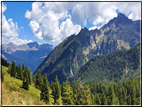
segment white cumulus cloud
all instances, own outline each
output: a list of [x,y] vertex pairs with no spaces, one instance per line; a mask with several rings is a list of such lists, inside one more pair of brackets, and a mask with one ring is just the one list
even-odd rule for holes
[[32,11],[27,10],[24,16],[30,20],[30,24],[29,25],[31,28],[34,34],[34,37],[41,40],[48,41],[50,43],[60,42],[68,36],[70,36],[72,34],[79,32],[81,28],[81,26],[76,24],[73,24],[71,20],[71,16],[68,13],[69,6],[67,2],[44,2],[46,3],[38,2],[34,2],[32,5]]
[[134,20],[140,19],[141,15],[141,6],[140,2],[44,2],[34,2],[32,5],[32,9],[31,11],[27,10],[25,13],[25,17],[29,19],[30,21],[29,25],[34,33],[34,37],[41,40],[46,41],[50,43],[59,42],[61,41],[72,34],[80,32],[81,26],[86,26],[88,22],[89,21],[92,25],[93,26],[88,29],[91,30],[98,28],[98,29],[105,24],[110,20],[115,17],[117,17],[117,10],[123,13],[131,19]]
[[31,40],[26,40],[20,39],[18,38],[19,34],[19,30],[20,30],[18,27],[17,21],[16,23],[14,23],[12,18],[9,18],[8,21],[3,13],[6,11],[7,8],[5,4],[3,2],[2,5],[2,44],[5,43],[13,42],[14,44],[18,45],[25,44],[33,41]]

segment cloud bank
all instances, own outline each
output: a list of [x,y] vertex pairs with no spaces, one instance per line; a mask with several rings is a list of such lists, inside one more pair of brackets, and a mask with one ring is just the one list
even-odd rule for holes
[[77,34],[80,30],[82,26],[86,26],[88,22],[92,24],[92,27],[89,28],[89,30],[93,30],[94,29],[99,28],[105,24],[111,19],[117,16],[117,11],[124,13],[129,18],[133,20],[135,20],[140,19],[141,15],[140,13],[141,6],[139,2],[42,2],[34,2],[32,5],[32,9],[31,11],[27,10],[25,14],[25,17],[29,19],[30,21],[29,25],[31,28],[35,38],[46,41],[50,42],[48,43],[60,42],[64,39],[72,34]]

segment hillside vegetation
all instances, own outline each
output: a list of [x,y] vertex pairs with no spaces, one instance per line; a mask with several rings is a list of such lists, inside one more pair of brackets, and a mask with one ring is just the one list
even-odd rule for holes
[[40,100],[40,90],[39,90],[34,87],[30,85],[29,88],[29,90],[28,91],[20,87],[22,87],[22,81],[13,77],[10,76],[7,72],[8,68],[4,66],[2,66],[2,73],[4,73],[4,81],[2,83],[2,105],[36,105],[43,104],[41,105],[45,104],[41,101]]
[[101,81],[106,82],[117,82],[123,80],[127,80],[132,78],[136,78],[140,76],[140,43],[133,48],[126,51],[122,51],[114,52],[108,55],[102,55],[96,56],[91,59],[83,66],[81,68],[77,75],[76,75],[74,79],[75,79],[74,82],[80,77],[81,77],[82,81],[86,81],[93,82],[93,81],[97,82]]

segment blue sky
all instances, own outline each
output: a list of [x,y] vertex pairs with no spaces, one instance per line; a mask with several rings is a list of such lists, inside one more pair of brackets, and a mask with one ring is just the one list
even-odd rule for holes
[[72,34],[76,34],[80,31],[82,27],[86,27],[90,30],[92,30],[98,28],[98,29],[105,24],[111,19],[117,16],[118,12],[121,12],[125,14],[129,18],[133,20],[137,20],[140,19],[141,13],[140,8],[141,10],[140,3],[141,2],[86,2],[44,2],[46,3],[38,2],[3,2],[2,9],[3,9],[2,18],[2,43],[7,43],[12,42],[18,45],[27,43],[29,42],[36,41],[39,43],[49,43],[55,45],[56,45]]

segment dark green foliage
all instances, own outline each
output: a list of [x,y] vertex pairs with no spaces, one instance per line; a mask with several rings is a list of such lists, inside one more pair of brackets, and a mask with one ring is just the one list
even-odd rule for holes
[[38,70],[36,77],[35,87],[40,90],[41,90],[42,84],[42,79],[41,72],[42,71]]
[[63,105],[73,105],[74,104],[73,100],[74,102],[73,97],[73,91],[69,81],[68,82],[68,77],[66,81],[67,82],[63,82],[62,87],[62,97]]
[[43,79],[43,84],[42,82],[41,90],[40,99],[44,101],[45,103],[50,104],[50,89],[47,78],[46,74],[44,74]]
[[99,97],[99,96],[98,92],[95,96],[95,104],[97,105],[101,105],[101,101]]
[[17,78],[21,80],[23,80],[23,72],[20,64],[19,64],[17,72]]
[[119,102],[118,97],[115,96],[114,90],[112,86],[111,85],[110,92],[110,105],[119,105]]
[[24,72],[23,78],[23,82],[22,87],[27,90],[29,90],[29,83],[28,74],[27,67]]
[[8,71],[6,71],[10,74],[12,68],[12,64],[9,64],[8,69]]
[[123,80],[132,79],[130,78],[135,78],[139,77],[140,73],[140,43],[133,48],[129,50],[125,51],[122,51],[114,52],[110,54],[105,56],[103,55],[96,56],[88,61],[80,70],[74,78],[74,82],[79,78],[77,77],[81,77],[83,82],[85,81],[94,82],[92,81],[100,82],[98,81],[109,82],[117,82]]
[[25,67],[23,63],[22,70],[25,70]]
[[101,105],[107,105],[107,99],[105,94],[103,93],[101,96]]
[[92,104],[99,105],[97,104],[106,105],[139,105],[140,103],[140,78],[136,78],[138,79],[133,79],[125,81],[123,81],[116,83],[105,83],[101,82],[97,83],[94,82],[90,83],[91,91],[91,93],[95,96],[94,100],[96,101]]
[[7,62],[8,61],[2,58],[1,59],[1,65],[8,67],[9,65],[9,63]]
[[56,100],[61,100],[61,89],[60,84],[58,80],[57,75],[55,79],[51,84],[52,94],[54,97],[54,101],[55,105],[57,103],[60,103]]
[[92,94],[90,90],[91,90],[89,86],[89,85],[88,81],[87,83],[83,85],[83,88],[81,96],[81,104],[84,105],[91,105],[92,103],[92,98],[91,94]]
[[81,98],[83,87],[82,82],[81,84],[81,79],[80,77],[77,81],[77,88],[76,99],[75,104],[80,105],[81,105],[82,101],[81,103]]
[[27,69],[28,72],[28,76],[30,86],[31,84],[31,72],[29,67],[28,70]]
[[10,74],[12,77],[16,77],[16,70],[15,61],[12,61],[12,67],[10,73]]

